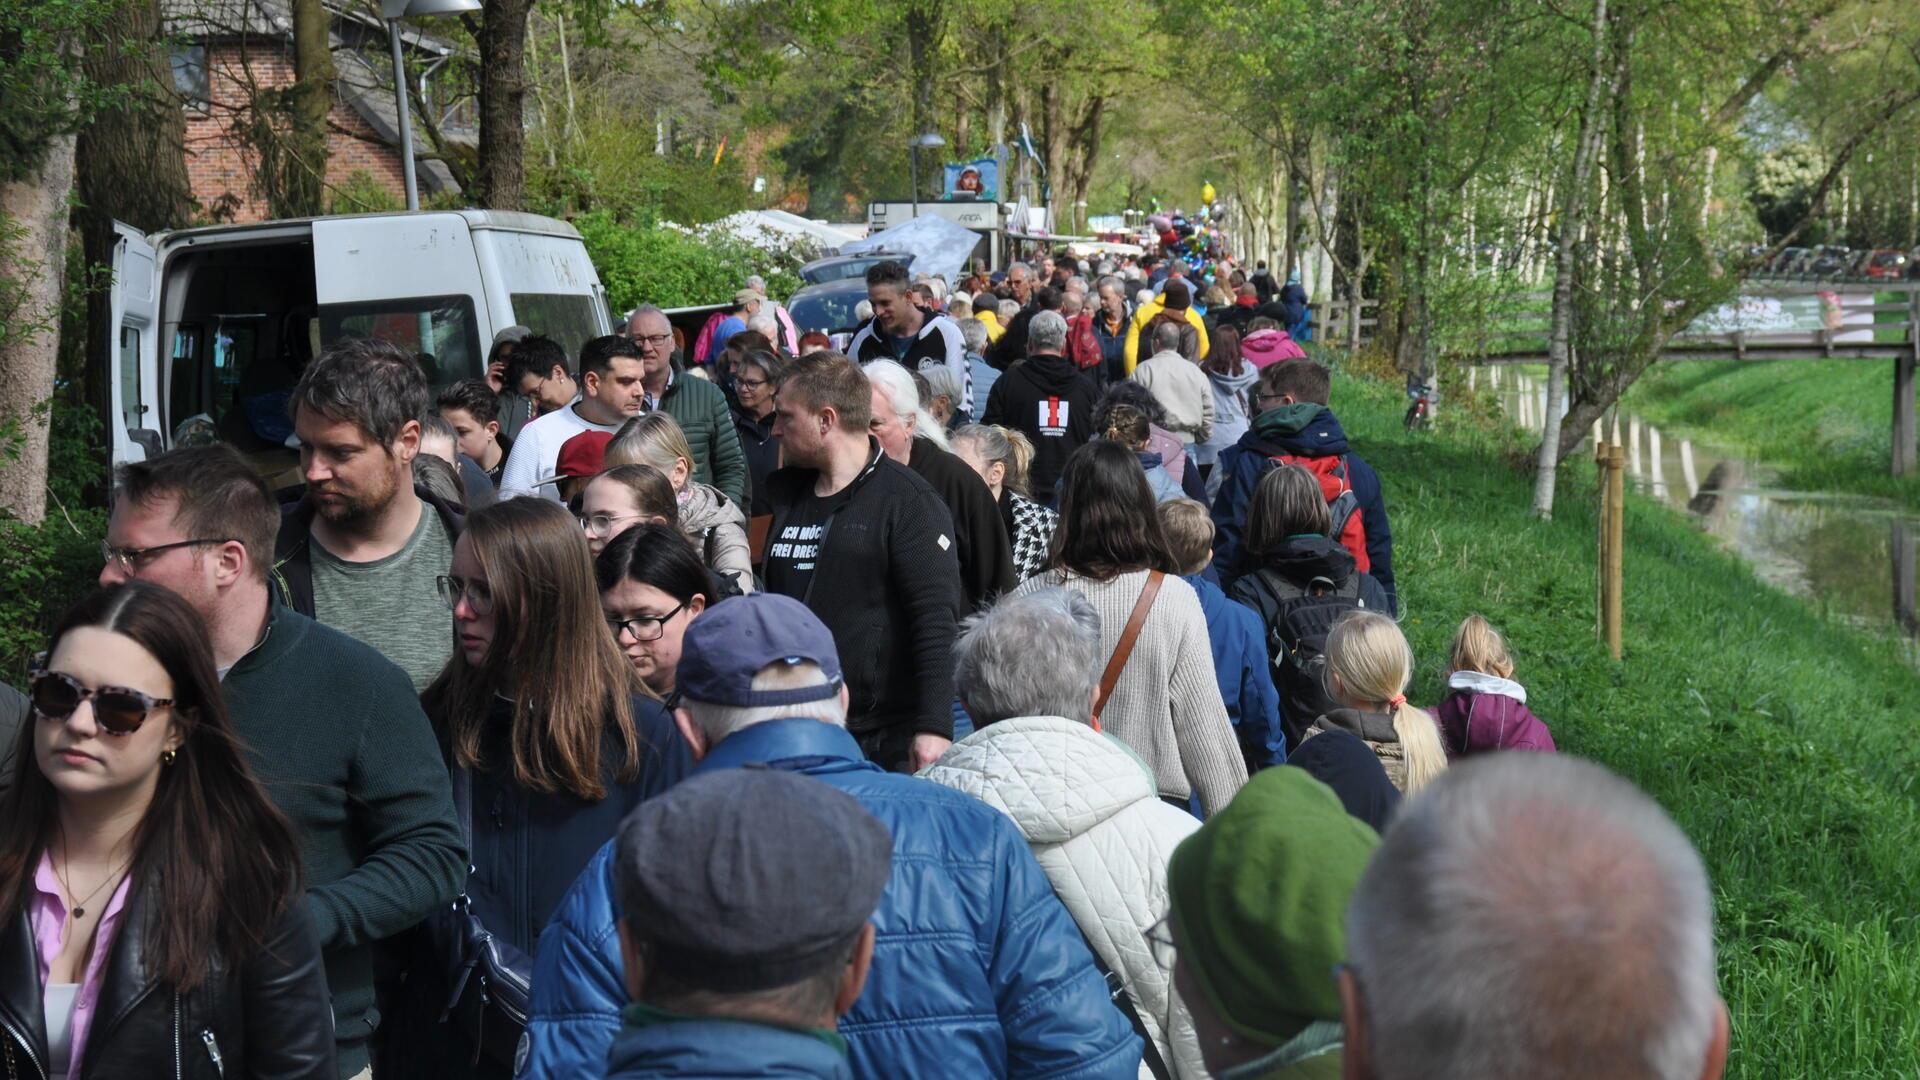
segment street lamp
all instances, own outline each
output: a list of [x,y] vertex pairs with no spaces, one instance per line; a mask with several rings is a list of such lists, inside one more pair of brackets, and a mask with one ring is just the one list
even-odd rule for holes
[[403,19],[434,15],[476,12],[482,9],[482,0],[382,0],[381,14],[388,28],[396,98],[397,115],[407,210],[416,210],[420,208],[413,150],[410,111],[399,23]]
[[919,211],[918,168],[918,154],[922,148],[935,149],[945,146],[945,140],[936,132],[930,131],[914,137],[910,142],[910,171],[912,190],[913,217],[917,218]]

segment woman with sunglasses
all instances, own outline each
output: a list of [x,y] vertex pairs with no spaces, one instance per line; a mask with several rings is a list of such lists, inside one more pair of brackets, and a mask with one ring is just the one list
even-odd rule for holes
[[[688,753],[671,720],[609,635],[601,612],[586,540],[577,521],[557,502],[511,498],[468,516],[440,590],[452,609],[456,635],[455,654],[422,698],[453,770],[455,801],[468,825],[472,867],[465,912],[490,934],[499,960],[517,977],[530,976],[541,930],[575,877],[639,801],[676,781],[689,767]],[[433,1060],[407,1071],[422,1075],[459,1062],[458,1076],[510,1076],[515,1035],[502,1039],[499,1020],[490,1012],[483,1020],[481,1065],[470,1069],[474,1032],[436,1022],[449,1005],[478,1012],[475,1001],[415,992],[410,982],[408,997],[430,1013],[419,1040]],[[464,988],[442,987],[484,997],[487,989],[471,978]],[[444,964],[447,938],[435,942]]]
[[65,613],[31,677],[32,718],[17,736],[13,782],[0,811],[0,911],[10,923],[0,942],[0,1053],[8,1077],[40,1077],[335,1078],[331,1006],[318,942],[301,904],[299,851],[291,827],[256,782],[231,732],[205,628],[188,603],[161,587],[137,581],[96,592]]
[[676,670],[681,654],[681,642],[688,624],[708,606],[712,587],[710,574],[674,527],[652,522],[632,527],[612,541],[595,562],[602,609],[617,643],[647,686],[672,704],[676,699]]

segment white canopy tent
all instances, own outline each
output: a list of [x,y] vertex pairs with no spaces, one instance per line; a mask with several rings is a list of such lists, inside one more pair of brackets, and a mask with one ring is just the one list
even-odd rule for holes
[[911,259],[909,269],[916,274],[923,273],[942,277],[949,283],[955,282],[981,238],[980,234],[944,218],[930,215],[915,218],[841,247],[841,255],[872,254],[902,255]]
[[731,235],[747,243],[756,245],[804,240],[814,243],[828,253],[846,244],[858,240],[864,233],[863,226],[841,226],[815,221],[782,210],[748,210],[735,213],[710,224],[705,228]]

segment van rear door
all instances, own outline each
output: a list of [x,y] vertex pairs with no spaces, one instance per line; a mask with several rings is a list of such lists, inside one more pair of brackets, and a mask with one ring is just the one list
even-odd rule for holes
[[109,296],[114,339],[108,429],[112,463],[116,465],[157,456],[163,448],[161,398],[163,388],[158,356],[158,324],[159,266],[155,247],[140,230],[116,220],[114,227],[117,239],[112,260],[113,280]]
[[492,324],[472,238],[465,218],[448,212],[314,220],[312,227],[316,290],[322,345],[350,337],[381,338],[423,355],[430,383],[436,385],[482,375]]

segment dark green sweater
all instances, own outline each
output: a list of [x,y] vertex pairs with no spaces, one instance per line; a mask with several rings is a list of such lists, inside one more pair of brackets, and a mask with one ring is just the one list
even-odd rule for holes
[[375,1027],[372,944],[414,926],[461,891],[468,862],[451,798],[448,774],[431,729],[405,673],[372,648],[273,601],[266,638],[232,667],[223,684],[236,731],[247,744],[250,762],[280,809],[291,819],[302,844],[308,910],[322,946],[335,1015],[339,1076],[352,1077],[369,1064],[368,1041]]

